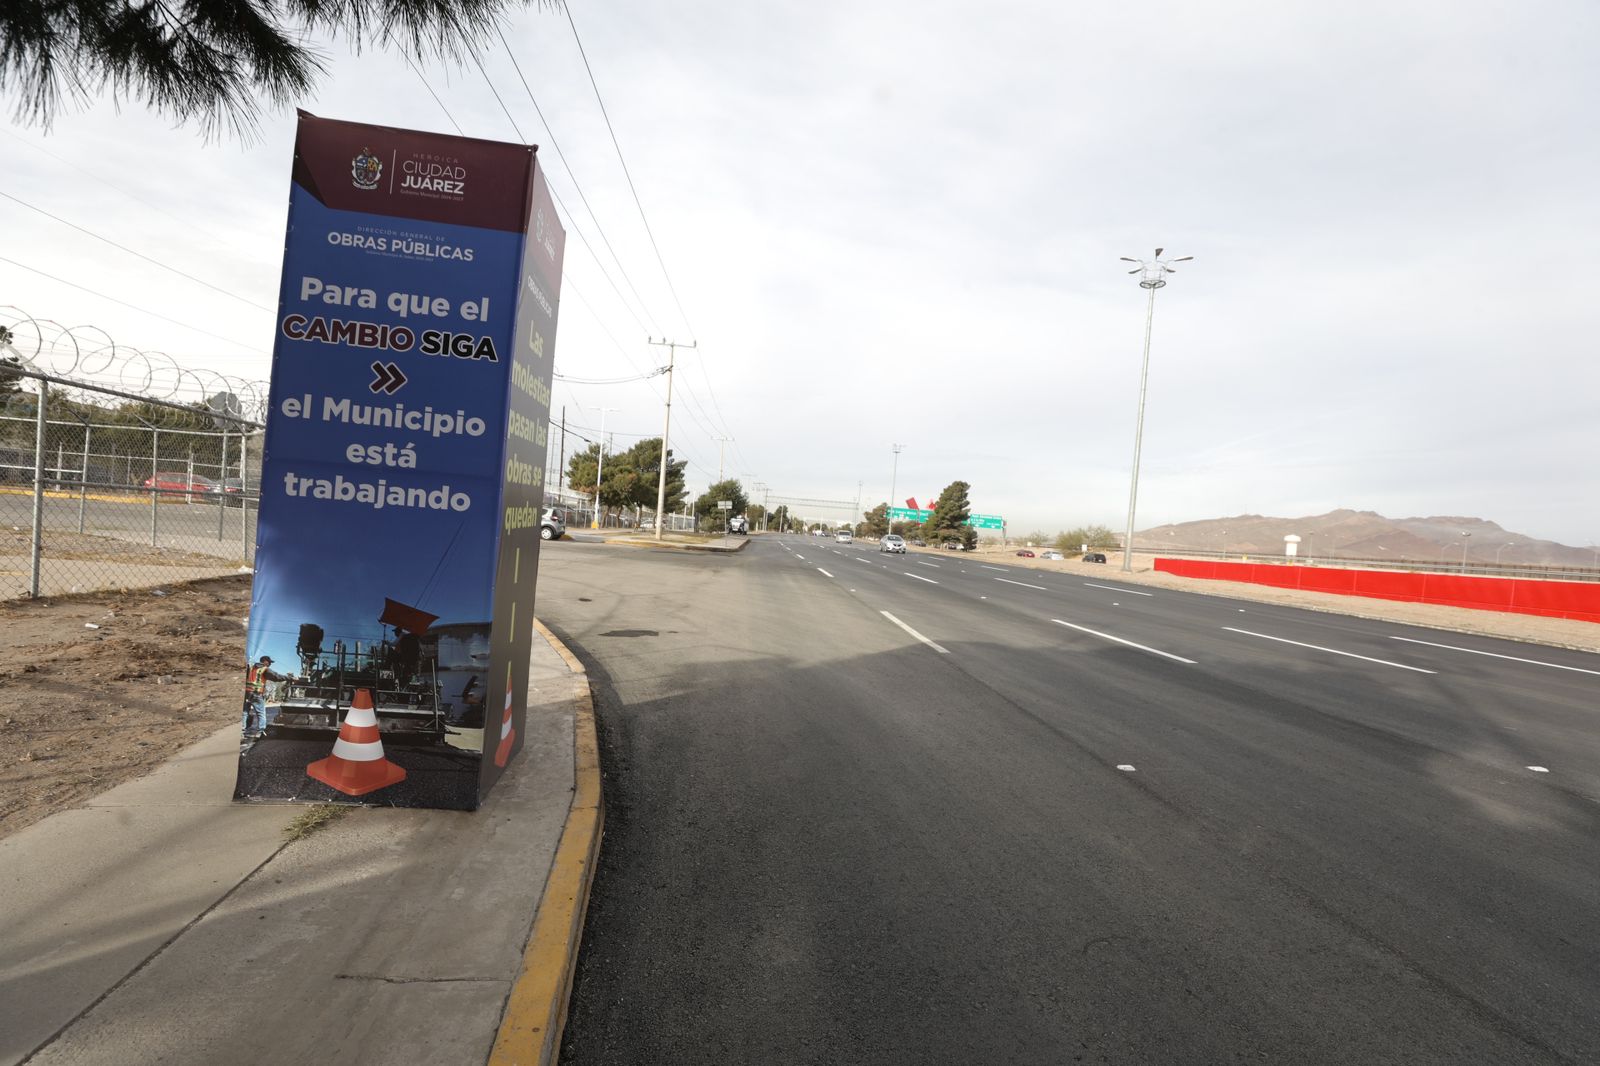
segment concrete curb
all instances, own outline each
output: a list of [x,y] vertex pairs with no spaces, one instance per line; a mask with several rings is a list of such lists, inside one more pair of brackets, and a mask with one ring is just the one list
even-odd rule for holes
[[570,671],[585,681],[574,717],[575,788],[569,812],[525,948],[522,970],[511,989],[488,1065],[493,1066],[519,1066],[555,1064],[558,1056],[589,897],[603,831],[604,814],[599,755],[592,694],[583,665],[545,625],[536,619],[533,627],[565,661]]
[[732,553],[744,550],[751,540],[747,537],[736,546],[689,544],[678,542],[616,538],[608,538],[607,543],[631,547],[660,549],[689,552]]

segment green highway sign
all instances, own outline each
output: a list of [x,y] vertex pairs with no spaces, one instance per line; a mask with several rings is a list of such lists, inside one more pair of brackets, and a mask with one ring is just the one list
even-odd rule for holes
[[888,516],[891,522],[899,521],[906,522],[926,522],[933,513],[931,509],[892,508],[889,509]]
[[1005,522],[1002,516],[973,514],[968,519],[966,524],[975,528],[1000,530],[1005,528]]

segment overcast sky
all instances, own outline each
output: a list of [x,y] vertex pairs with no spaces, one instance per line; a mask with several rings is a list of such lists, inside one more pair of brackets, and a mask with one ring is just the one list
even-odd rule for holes
[[[663,361],[646,334],[699,341],[680,361],[672,437],[697,491],[714,478],[725,433],[728,471],[784,497],[887,499],[895,441],[901,443],[897,497],[926,497],[957,477],[971,483],[974,510],[1006,515],[1013,533],[1099,521],[1120,528],[1125,516],[1146,298],[1118,256],[1195,255],[1157,296],[1138,525],[1252,512],[1295,516],[1345,506],[1398,516],[1460,513],[1576,545],[1600,541],[1598,307],[1591,241],[1599,229],[1600,9],[1591,3],[927,3],[574,3],[572,11],[684,312],[680,316],[641,225],[564,16],[552,11],[518,13],[506,35],[598,222],[589,215],[498,41],[484,66],[572,210],[555,362],[563,375],[616,378]],[[237,300],[164,272],[2,198],[0,255],[224,338],[226,342],[0,262],[0,300],[38,316],[102,326],[123,343],[168,352],[189,365],[265,379],[277,297],[294,116],[271,114],[256,142],[204,142],[197,131],[109,101],[63,115],[49,134],[7,122],[1,190],[239,295]],[[331,74],[301,106],[327,116],[452,133],[451,121],[400,56],[325,43]],[[660,380],[627,386],[557,386],[552,408],[579,426],[598,427],[602,405],[619,448],[661,429]],[[464,133],[518,139],[478,70],[427,62],[422,70]],[[591,257],[573,226],[603,255],[602,229],[625,267]]]

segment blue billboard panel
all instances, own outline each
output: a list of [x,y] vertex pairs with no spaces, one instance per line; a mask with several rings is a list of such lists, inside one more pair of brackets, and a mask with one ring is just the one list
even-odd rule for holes
[[[265,445],[237,798],[345,799],[405,806],[474,808],[520,744],[539,539],[521,535],[526,489],[542,504],[542,480],[562,238],[531,147],[334,121],[302,114],[297,138]],[[527,322],[541,325],[539,352],[515,350]],[[516,581],[501,574],[512,542]],[[530,264],[539,270],[537,294],[528,284]],[[484,751],[500,766],[485,774]]]

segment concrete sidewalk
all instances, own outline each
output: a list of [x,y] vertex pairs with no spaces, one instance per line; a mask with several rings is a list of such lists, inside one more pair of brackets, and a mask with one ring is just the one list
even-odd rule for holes
[[[222,729],[155,771],[0,841],[0,1063],[382,1063],[384,1065],[487,1062],[514,987],[526,999],[525,953],[535,921],[579,929],[588,881],[539,910],[558,847],[574,852],[573,834],[562,835],[575,811],[575,761],[594,748],[587,678],[557,644],[535,641],[526,743],[521,755],[478,812],[356,808],[305,838],[286,843],[285,828],[305,806],[232,804],[239,727]],[[550,1006],[559,1028],[567,983],[560,975],[538,975],[563,998]],[[570,968],[577,933],[556,956]],[[599,812],[590,810],[586,832],[597,841]],[[522,1062],[541,1059],[538,1048],[514,1056]]]

